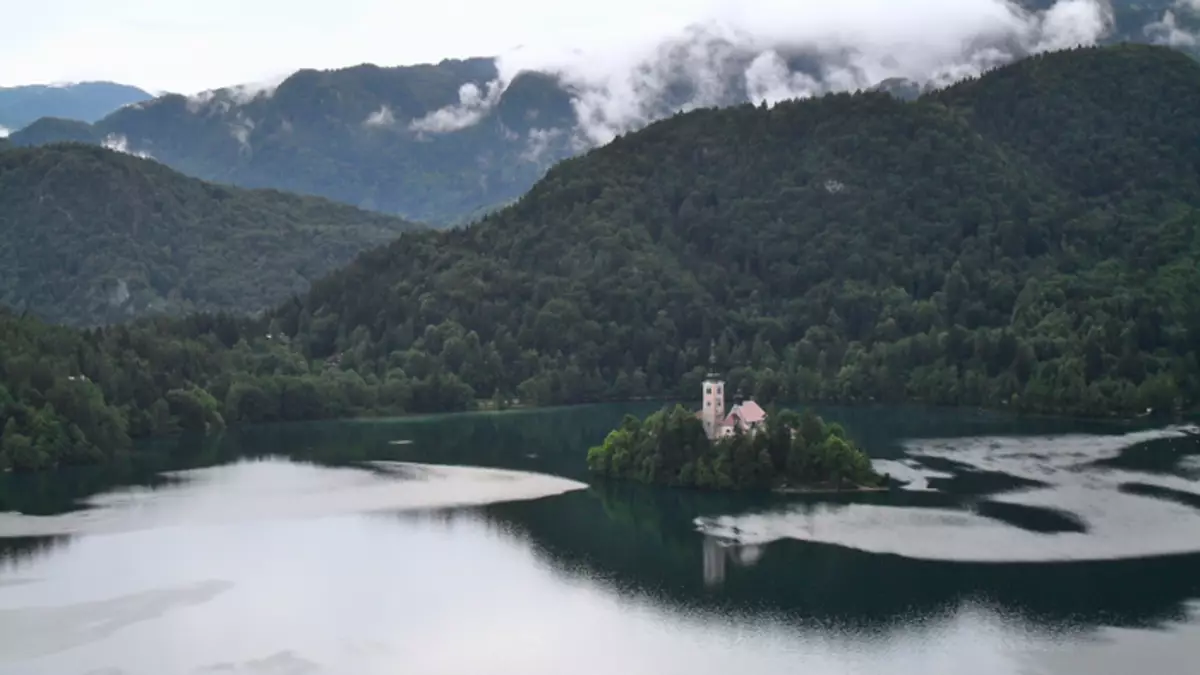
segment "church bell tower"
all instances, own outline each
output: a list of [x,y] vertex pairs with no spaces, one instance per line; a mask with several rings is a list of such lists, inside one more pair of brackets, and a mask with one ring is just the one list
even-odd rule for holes
[[701,418],[708,438],[713,438],[717,436],[718,426],[725,416],[724,381],[717,372],[715,358],[715,344],[710,348],[709,371],[703,382]]

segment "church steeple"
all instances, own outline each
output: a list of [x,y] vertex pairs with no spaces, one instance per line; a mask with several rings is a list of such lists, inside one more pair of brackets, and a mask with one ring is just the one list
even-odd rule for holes
[[703,383],[702,402],[700,416],[705,428],[706,434],[711,438],[716,438],[719,426],[725,415],[724,380],[717,371],[715,345],[715,340],[710,347],[709,364],[709,372]]
[[707,379],[714,380],[719,379],[719,374],[717,370],[716,349],[715,338],[710,341],[710,351],[708,361],[708,370]]

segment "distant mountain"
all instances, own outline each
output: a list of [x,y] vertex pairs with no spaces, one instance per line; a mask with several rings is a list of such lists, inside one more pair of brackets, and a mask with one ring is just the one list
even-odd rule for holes
[[[1044,13],[1024,15],[1022,31],[968,41],[959,53],[900,64],[892,54],[865,56],[861,49],[805,43],[763,48],[762,44],[701,25],[661,44],[641,61],[605,81],[570,73],[522,72],[503,82],[495,59],[479,58],[393,68],[364,65],[333,71],[300,70],[274,88],[236,86],[191,97],[172,95],[120,109],[91,126],[61,119],[43,119],[12,135],[14,143],[31,146],[59,140],[83,141],[147,155],[192,176],[248,187],[270,187],[320,196],[437,225],[464,223],[520,197],[552,164],[682,110],[804,97],[828,91],[879,88],[905,100],[1022,55],[1091,39],[1100,27],[1091,26],[1086,1],[1022,0],[1026,9]],[[1106,40],[1152,41],[1193,49],[1188,42],[1198,24],[1197,11],[1176,5],[1179,0],[1117,0]]]
[[474,59],[398,68],[365,65],[334,71],[301,70],[270,91],[229,88],[194,97],[170,95],[124,108],[91,126],[63,119],[41,119],[10,137],[18,145],[37,145],[58,140],[89,142],[147,155],[191,175],[247,187],[266,187],[319,195],[372,210],[405,214],[412,219],[446,223],[518,197],[555,161],[572,153],[568,132],[575,122],[569,94],[551,77],[535,73],[520,75],[499,95],[494,59]]
[[0,153],[0,304],[30,311],[49,320],[72,325],[92,325],[149,314],[178,314],[200,310],[248,312],[264,309],[308,288],[309,282],[350,261],[359,251],[387,242],[414,225],[394,217],[366,212],[319,198],[214,185],[182,175],[158,163],[87,145],[54,145],[32,149],[12,149]]
[[22,128],[42,117],[57,117],[92,122],[100,119],[123,106],[154,98],[150,93],[135,87],[109,82],[85,82],[65,85],[28,85],[13,87],[0,87],[0,126],[12,131]]
[[[726,371],[729,387],[764,401],[915,402],[1099,415],[1200,410],[1200,66],[1172,49],[1124,45],[1037,55],[906,103],[879,92],[843,93],[767,106],[744,105],[678,114],[557,165],[517,202],[465,228],[403,233],[254,320],[200,315],[76,333],[0,312],[0,416],[9,415],[0,444],[0,466],[36,467],[118,452],[134,436],[253,422],[468,408],[481,398],[549,404],[633,398],[695,396],[712,358]],[[34,242],[25,270],[69,268],[57,249]],[[92,248],[88,228],[46,238]],[[50,171],[18,182],[22,195],[55,177]],[[107,220],[145,226],[118,208]],[[142,191],[118,190],[108,198],[119,205]],[[38,234],[33,228],[0,240],[13,243]],[[116,171],[103,174],[103,185],[121,184]],[[44,203],[36,193],[23,197],[30,206]]]

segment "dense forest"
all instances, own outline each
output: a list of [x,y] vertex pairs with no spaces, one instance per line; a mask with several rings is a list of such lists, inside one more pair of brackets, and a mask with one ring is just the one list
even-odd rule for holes
[[589,470],[599,475],[673,486],[728,490],[829,488],[834,489],[878,487],[886,480],[874,472],[869,458],[847,436],[844,429],[836,423],[828,425],[809,409],[802,415],[790,410],[771,412],[761,432],[747,434],[738,429],[734,436],[710,441],[700,420],[680,405],[658,411],[642,421],[630,415],[597,446],[590,448],[587,457]]
[[352,260],[361,251],[387,242],[414,225],[404,221],[315,198],[221,186],[186,177],[158,163],[92,146],[67,144],[0,152],[0,303],[60,323],[83,326],[129,319],[143,314],[212,311],[256,312],[306,290],[311,281]]
[[692,392],[700,382],[711,339],[722,363],[732,363],[731,384],[762,400],[917,401],[1084,414],[1125,413],[1195,407],[1200,393],[1196,348],[1200,343],[1200,143],[1200,65],[1180,53],[1142,45],[1082,49],[1037,56],[907,104],[876,93],[834,95],[767,108],[747,106],[682,114],[558,166],[518,203],[463,231],[412,234],[364,255],[274,314],[280,325],[313,359],[338,354],[358,372],[453,373],[484,396],[497,389],[541,404]]
[[[730,367],[727,382],[761,401],[906,401],[1091,415],[1196,410],[1200,394],[1200,64],[1177,52],[1143,45],[1080,49],[1034,57],[908,103],[880,93],[843,94],[767,107],[746,106],[681,114],[557,166],[518,202],[462,230],[406,232],[255,320],[203,315],[177,320],[160,319],[76,333],[13,314],[0,319],[0,363],[13,437],[32,439],[36,414],[57,415],[103,453],[118,450],[125,439],[86,427],[51,394],[86,377],[89,405],[105,407],[130,436],[230,422],[303,419],[375,412],[461,410],[481,399],[546,404],[693,394],[711,356]],[[48,449],[31,464],[53,463],[63,454]]]

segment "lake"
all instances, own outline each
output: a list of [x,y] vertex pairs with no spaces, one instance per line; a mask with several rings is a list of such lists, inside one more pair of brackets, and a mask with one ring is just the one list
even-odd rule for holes
[[1200,658],[1200,441],[1193,429],[1159,425],[1024,418],[974,411],[890,407],[818,408],[825,419],[839,422],[901,486],[889,493],[829,497],[721,494],[588,482],[584,457],[626,413],[647,414],[655,404],[633,404],[234,429],[210,440],[191,437],[144,444],[127,462],[37,475],[0,475],[0,672],[26,675],[323,674],[800,673],[940,674],[1193,673]]

